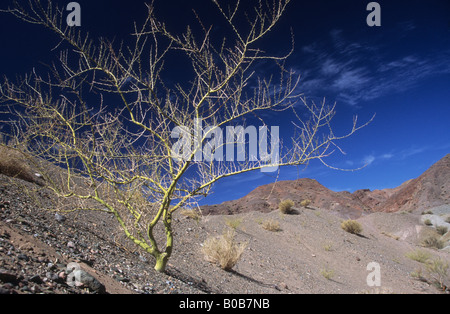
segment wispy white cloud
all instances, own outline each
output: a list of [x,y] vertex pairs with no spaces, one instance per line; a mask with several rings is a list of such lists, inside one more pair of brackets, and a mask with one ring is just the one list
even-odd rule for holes
[[343,65],[335,60],[331,58],[327,58],[322,65],[321,69],[321,73],[324,75],[334,75],[338,74],[342,71]]
[[418,147],[420,146],[411,146],[411,147],[404,149],[397,153],[397,156],[401,159],[405,159],[415,155],[420,154],[429,150],[431,148],[427,146]]
[[385,153],[387,154],[384,154],[380,156],[381,158],[382,159],[386,159],[384,160],[389,159],[390,159],[394,157],[394,155],[390,153]]
[[364,87],[369,83],[371,79],[368,75],[367,70],[361,67],[357,68],[347,69],[341,72],[338,76],[334,81],[332,86],[335,90],[342,91],[348,91],[359,90]]
[[369,166],[377,162],[380,162],[388,160],[393,158],[396,156],[392,153],[385,153],[383,154],[372,154],[364,156],[359,162],[347,161],[347,164],[351,165],[362,166]]
[[345,164],[352,166],[369,166],[378,163],[385,162],[390,160],[401,161],[417,155],[431,151],[447,150],[450,148],[450,144],[445,144],[438,146],[426,146],[428,145],[421,146],[415,145],[399,150],[393,150],[389,152],[385,153],[377,154],[373,153],[365,156],[358,161],[347,160]]
[[371,165],[376,159],[376,157],[372,155],[368,155],[363,158],[363,164],[367,166]]
[[[302,48],[306,61],[298,66],[297,71],[304,74],[302,83],[299,87],[306,94],[320,96],[335,95],[337,100],[353,106],[390,94],[407,91],[433,75],[450,74],[450,49],[435,52],[431,51],[419,53],[412,53],[394,56],[383,53],[383,44],[353,42],[347,39],[343,31],[332,30],[327,41],[318,41]],[[405,23],[402,27],[409,30],[413,30],[415,26],[411,23]]]

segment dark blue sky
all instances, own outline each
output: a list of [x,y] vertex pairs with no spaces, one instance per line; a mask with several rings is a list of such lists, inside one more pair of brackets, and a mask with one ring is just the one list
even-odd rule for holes
[[[378,189],[394,187],[409,179],[416,177],[450,151],[450,2],[446,0],[403,0],[377,1],[381,7],[381,27],[369,27],[366,23],[368,0],[293,0],[278,26],[272,31],[262,44],[263,48],[273,53],[282,54],[290,50],[290,27],[295,34],[295,50],[287,65],[303,76],[299,89],[309,99],[318,101],[324,98],[330,103],[337,102],[336,130],[343,133],[350,128],[354,114],[364,122],[376,112],[376,118],[370,125],[342,143],[346,156],[337,153],[328,159],[329,164],[341,168],[358,168],[367,163],[367,168],[354,172],[342,172],[329,169],[318,163],[312,163],[306,168],[283,168],[278,179],[314,178],[330,189],[352,191],[362,188]],[[29,72],[41,62],[49,63],[56,52],[49,52],[58,39],[40,27],[27,24],[3,13],[0,17],[0,75],[11,77]],[[145,17],[144,1],[80,0],[82,12],[82,31],[92,35],[121,39],[132,31],[133,21],[142,22]],[[157,15],[173,30],[185,30],[185,25],[193,21],[192,7],[205,19],[206,23],[222,28],[221,17],[210,0],[155,0]],[[214,203],[243,196],[259,185],[273,182],[273,175],[254,173],[226,179],[218,183],[205,202]],[[282,115],[271,118],[268,124],[283,126],[287,121]],[[257,1],[242,0],[243,6],[250,6]],[[58,0],[59,5],[67,5],[70,1]],[[2,1],[0,7],[5,7],[9,1]],[[258,71],[266,70],[262,66]]]

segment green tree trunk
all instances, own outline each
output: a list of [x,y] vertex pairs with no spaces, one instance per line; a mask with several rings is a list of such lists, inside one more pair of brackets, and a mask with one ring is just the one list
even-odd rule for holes
[[[153,255],[154,255],[156,259],[156,263],[154,269],[159,272],[164,273],[169,259],[172,253],[173,243],[173,239],[171,214],[168,210],[164,212],[166,218],[164,220],[166,239],[166,247],[163,253],[159,252],[157,249],[153,251]],[[150,233],[152,241],[154,241],[153,235],[154,234]]]
[[163,253],[156,257],[156,263],[154,269],[159,272],[164,273],[166,268],[169,257],[166,253]]

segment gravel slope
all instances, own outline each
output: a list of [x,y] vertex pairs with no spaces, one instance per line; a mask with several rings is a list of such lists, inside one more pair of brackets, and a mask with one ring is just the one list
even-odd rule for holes
[[[360,236],[347,233],[340,228],[341,218],[326,209],[297,208],[296,215],[282,215],[277,211],[265,213],[253,212],[229,216],[217,215],[205,216],[198,222],[179,214],[174,216],[175,246],[166,275],[154,272],[152,257],[127,244],[117,229],[113,219],[105,214],[93,212],[80,212],[59,214],[43,210],[18,186],[11,183],[10,178],[0,175],[0,293],[136,293],[166,294],[173,293],[197,294],[202,293],[257,293],[261,294],[284,293],[442,293],[430,283],[412,278],[411,273],[420,269],[424,269],[424,265],[409,258],[405,255],[417,249],[421,232],[429,229],[421,221],[421,216],[407,213],[375,213],[359,219],[364,229]],[[238,241],[247,243],[247,247],[241,259],[231,272],[226,272],[206,261],[201,252],[202,245],[207,237],[221,234],[230,224],[235,226]],[[105,290],[68,286],[67,281],[67,265],[71,262],[78,262],[84,270],[100,282]],[[368,266],[372,261],[380,264],[381,287],[367,286]],[[450,264],[449,252],[420,248],[435,258],[439,257]],[[277,232],[265,230],[261,225],[268,220],[278,221],[281,230]],[[41,190],[39,196],[41,203],[50,202],[50,195]],[[32,183],[19,181],[29,187],[33,187]]]

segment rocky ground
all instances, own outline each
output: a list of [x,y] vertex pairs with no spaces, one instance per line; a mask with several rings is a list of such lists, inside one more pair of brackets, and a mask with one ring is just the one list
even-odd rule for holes
[[[32,197],[28,196],[20,186],[11,183],[10,178],[0,175],[0,293],[101,293],[105,292],[110,293],[203,293],[191,282],[179,280],[170,274],[160,274],[154,271],[149,256],[144,256],[121,244],[113,220],[103,213],[89,212],[57,213],[37,208]],[[75,262],[92,277],[86,276],[86,283],[79,287],[68,284],[68,276],[72,273],[71,262]],[[46,193],[41,191],[39,199],[44,200],[51,197]],[[19,182],[32,189],[32,183]]]
[[[21,186],[32,188],[33,183],[15,181],[0,174],[0,293],[6,294],[15,293],[23,294],[34,293],[55,294],[78,293],[146,293],[150,294],[253,293],[259,294],[290,293],[443,293],[445,289],[438,287],[426,271],[424,264],[411,259],[406,255],[419,249],[427,253],[430,257],[450,263],[450,252],[420,246],[424,231],[434,233],[433,226],[426,226],[421,215],[409,213],[374,213],[358,219],[364,230],[360,236],[349,234],[340,228],[342,219],[331,211],[319,208],[296,208],[294,215],[282,215],[277,210],[265,213],[251,212],[234,215],[206,215],[199,222],[178,213],[174,218],[175,246],[166,275],[153,271],[153,258],[125,242],[111,216],[98,212],[57,213],[40,209],[34,200]],[[227,228],[235,228],[238,241],[247,243],[244,254],[232,271],[227,272],[206,261],[200,250],[207,237],[219,235]],[[380,264],[381,286],[373,287],[367,285],[368,265],[373,262]],[[267,220],[278,222],[281,229],[276,232],[267,230],[262,227]],[[51,199],[50,194],[41,189],[38,196],[41,206]],[[73,270],[74,264],[81,269],[75,277]],[[412,276],[415,272],[422,276]]]

